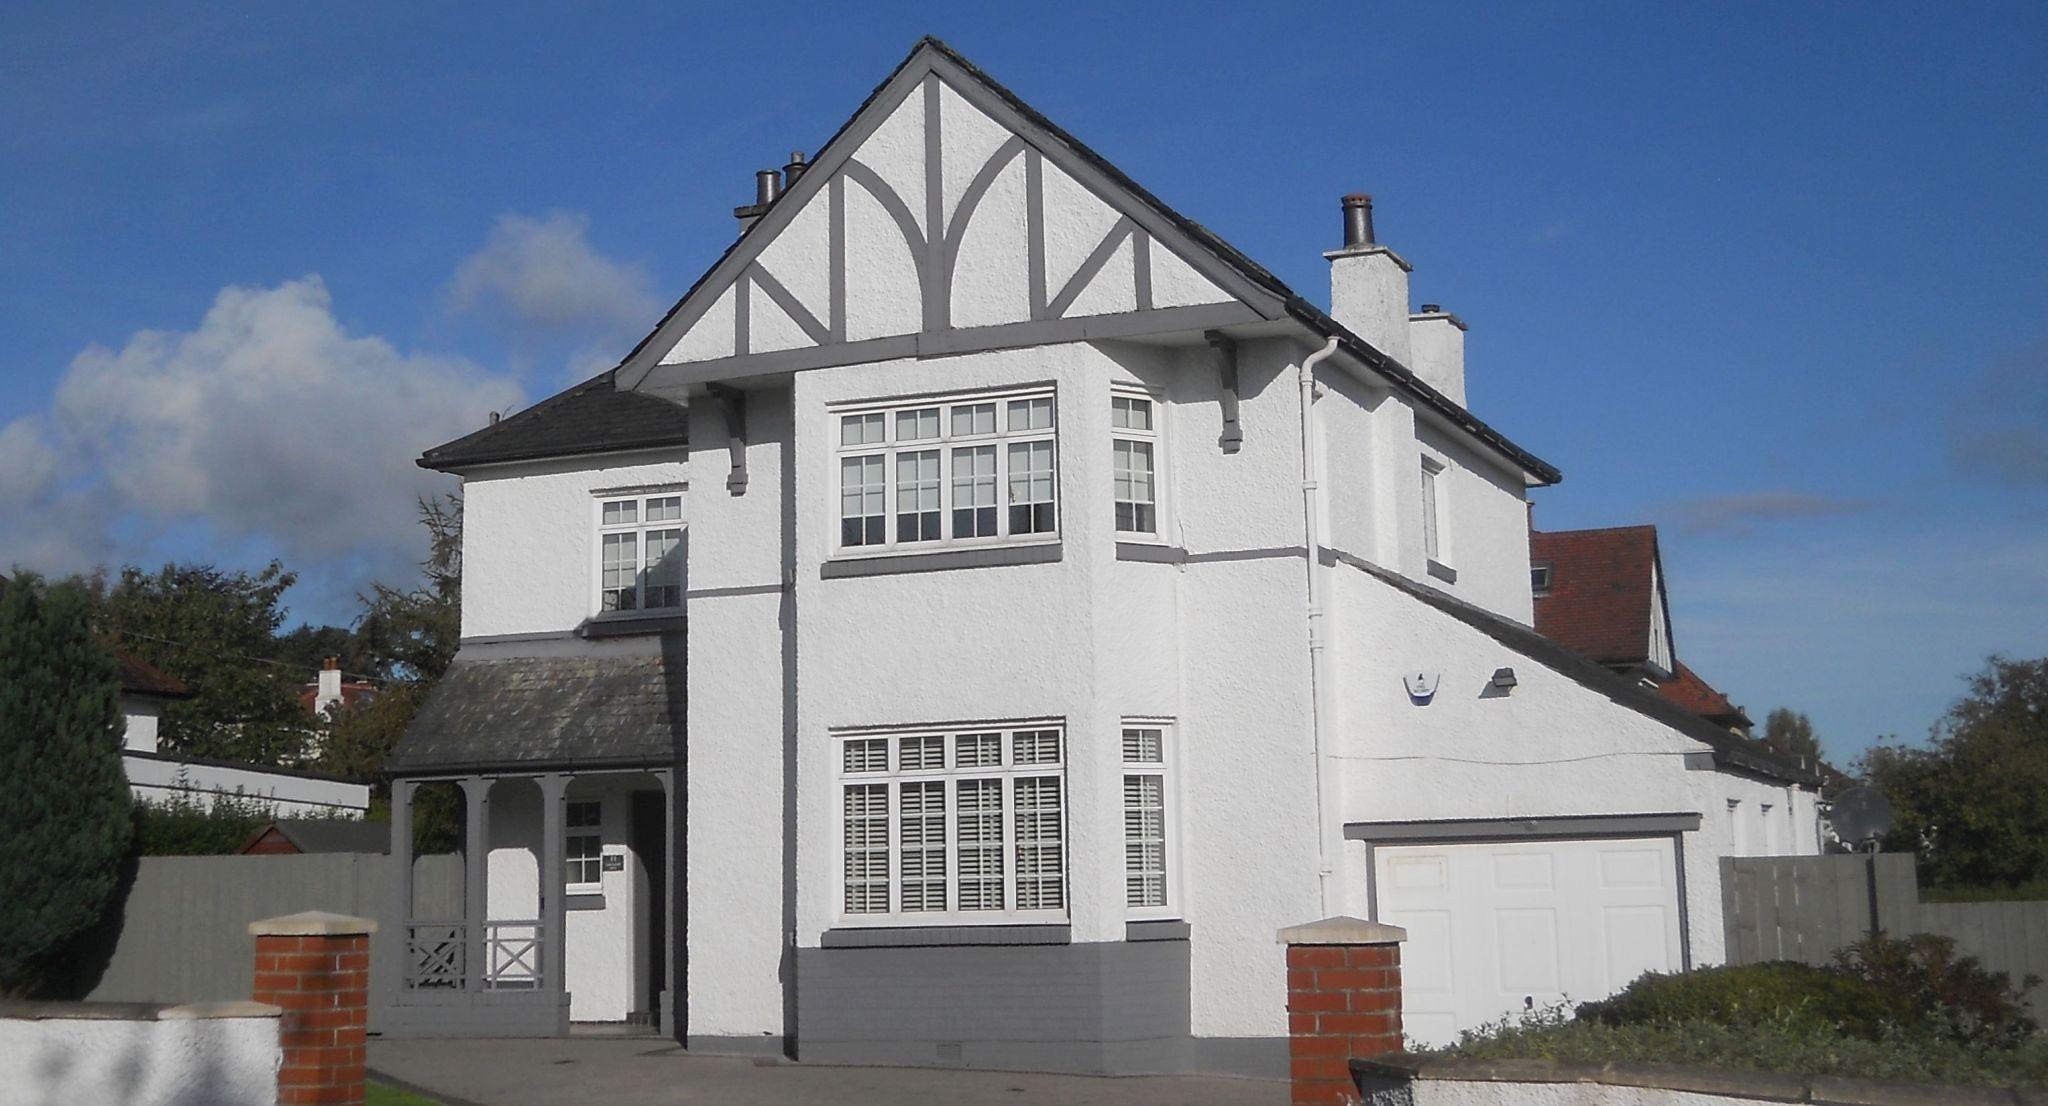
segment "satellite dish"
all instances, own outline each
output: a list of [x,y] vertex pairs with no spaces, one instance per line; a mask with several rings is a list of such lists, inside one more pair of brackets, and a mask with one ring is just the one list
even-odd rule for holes
[[1833,800],[1827,819],[1837,838],[1854,848],[1876,840],[1890,831],[1894,823],[1894,812],[1888,800],[1875,787],[1857,786],[1844,791]]

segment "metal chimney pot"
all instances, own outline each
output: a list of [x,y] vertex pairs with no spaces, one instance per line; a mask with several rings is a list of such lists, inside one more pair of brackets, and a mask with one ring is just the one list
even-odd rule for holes
[[1344,221],[1344,247],[1348,248],[1376,244],[1372,211],[1372,198],[1368,193],[1351,193],[1342,197]]
[[783,168],[783,185],[785,189],[794,187],[800,177],[807,168],[807,161],[805,153],[801,150],[791,151],[789,162]]
[[775,169],[764,169],[756,172],[756,204],[765,206],[774,202],[781,194],[782,182],[780,171]]

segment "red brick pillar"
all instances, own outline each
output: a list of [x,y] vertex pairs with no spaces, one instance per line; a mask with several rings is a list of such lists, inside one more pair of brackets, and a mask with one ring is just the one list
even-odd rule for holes
[[1399,944],[1407,935],[1398,927],[1342,916],[1280,930],[1279,939],[1286,947],[1292,1103],[1298,1106],[1344,1106],[1360,1102],[1348,1061],[1402,1050],[1401,994]]
[[282,1106],[360,1106],[364,1102],[370,934],[377,930],[377,921],[315,911],[250,923],[249,931],[255,938],[254,1000],[279,1007],[282,1062],[278,1077],[277,1102]]

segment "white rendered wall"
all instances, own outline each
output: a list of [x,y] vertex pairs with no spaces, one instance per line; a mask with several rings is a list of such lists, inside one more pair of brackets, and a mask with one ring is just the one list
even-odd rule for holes
[[91,1016],[89,1004],[51,1004],[47,1007],[73,1006],[79,1016],[0,1017],[0,1101],[25,1103],[100,1103],[130,1106],[271,1106],[276,1102],[278,1070],[282,1061],[277,1008],[253,1003],[222,1003],[167,1008],[152,1019]]
[[[463,638],[570,631],[597,612],[597,505],[600,490],[672,488],[684,493],[685,527],[691,511],[680,449],[483,467],[463,474]],[[724,442],[722,427],[712,440]]]
[[138,696],[123,694],[120,700],[125,721],[124,734],[124,748],[128,750],[155,753],[159,745],[159,724],[162,706],[158,701]]
[[[1474,605],[1529,626],[1533,624],[1527,508],[1521,476],[1505,470],[1449,435],[1422,424],[1416,430],[1418,448],[1447,465],[1436,477],[1440,543],[1444,561],[1457,573],[1453,582],[1424,571],[1412,577]],[[1420,455],[1407,474],[1415,490],[1418,524],[1413,541],[1420,546]]]
[[[1608,1085],[1595,1082],[1524,1083],[1503,1081],[1469,1081],[1442,1079],[1418,1079],[1411,1082],[1383,1084],[1368,1091],[1363,1100],[1371,1106],[1740,1106],[1779,1102],[1783,1099],[1712,1094],[1653,1087]],[[1734,1073],[1737,1079],[1749,1073]]]
[[188,762],[154,756],[124,755],[123,765],[134,794],[143,801],[161,805],[181,800],[193,802],[208,810],[221,795],[257,803],[278,817],[360,817],[369,807],[369,785],[270,772],[257,767],[232,767]]

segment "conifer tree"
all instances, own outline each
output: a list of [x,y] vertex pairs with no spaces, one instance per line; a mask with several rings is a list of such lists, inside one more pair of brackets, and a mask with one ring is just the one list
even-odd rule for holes
[[44,587],[38,579],[8,581],[0,591],[0,844],[0,996],[33,997],[60,972],[68,943],[100,921],[115,892],[133,833],[133,804],[121,762],[122,716],[117,663],[111,648],[92,627],[90,598],[74,586]]

